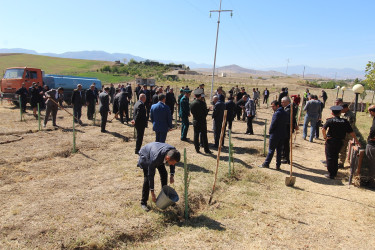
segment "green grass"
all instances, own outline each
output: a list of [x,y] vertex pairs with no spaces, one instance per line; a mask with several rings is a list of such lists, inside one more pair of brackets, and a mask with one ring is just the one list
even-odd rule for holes
[[102,81],[103,84],[114,83],[122,83],[134,80],[135,78],[131,76],[121,75],[113,75],[112,73],[106,74],[108,73],[94,72],[86,72],[82,73],[76,74],[77,76],[88,77],[92,77],[97,78]]
[[43,56],[26,54],[0,54],[0,70],[4,73],[6,68],[13,67],[31,67],[40,68],[45,71],[46,74],[52,74],[75,75],[86,72],[95,71],[103,66],[109,64],[109,62],[103,61],[85,60],[73,59],[59,58]]

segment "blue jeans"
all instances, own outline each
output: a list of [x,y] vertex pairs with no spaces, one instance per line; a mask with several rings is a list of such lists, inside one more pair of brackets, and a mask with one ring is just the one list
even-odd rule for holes
[[318,116],[310,116],[306,114],[305,119],[304,117],[303,134],[303,135],[304,140],[307,136],[307,128],[309,121],[310,123],[310,137],[309,141],[312,142],[316,132],[316,125],[318,118]]
[[156,137],[156,142],[158,142],[165,143],[167,135],[167,132],[159,132],[155,131]]

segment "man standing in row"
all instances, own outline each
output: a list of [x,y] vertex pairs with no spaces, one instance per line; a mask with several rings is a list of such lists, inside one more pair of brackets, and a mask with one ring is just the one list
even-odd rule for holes
[[109,106],[109,95],[108,93],[110,89],[109,87],[105,87],[103,92],[99,95],[99,99],[100,103],[99,105],[99,109],[101,116],[101,132],[103,133],[107,132],[105,128],[106,128],[107,119],[108,117],[108,113],[111,114],[111,112]]
[[296,109],[288,96],[286,96],[282,98],[281,103],[287,115],[286,124],[285,137],[283,142],[282,159],[283,157],[282,163],[286,163],[289,164],[290,162],[290,126],[291,126],[290,122],[291,108],[293,108],[292,134],[295,128],[298,128],[297,125],[296,117],[297,109]]
[[26,113],[26,109],[27,99],[28,92],[25,86],[25,83],[22,83],[21,89],[20,87],[15,93],[20,96],[20,99],[21,103],[19,104],[21,107],[23,113]]
[[245,104],[247,103],[248,97],[247,95],[243,95],[240,100],[238,100],[236,104],[237,114],[237,120],[240,120],[241,118],[242,113],[243,115],[243,121],[245,118],[245,114],[243,114],[245,109]]
[[271,107],[275,112],[272,118],[271,124],[269,130],[269,148],[267,156],[263,164],[258,167],[265,168],[269,168],[269,166],[273,157],[275,150],[277,154],[276,157],[276,170],[280,170],[281,161],[282,147],[285,137],[286,122],[287,118],[287,114],[277,101],[273,101],[271,104]]
[[199,153],[200,148],[199,139],[201,133],[201,141],[203,145],[204,151],[206,153],[212,153],[209,149],[208,145],[207,132],[207,123],[206,118],[208,114],[208,111],[206,103],[202,100],[203,90],[199,88],[193,91],[196,99],[191,103],[190,108],[191,112],[193,116],[194,138],[194,144],[196,152]]
[[316,126],[317,120],[318,122],[319,115],[321,112],[321,106],[319,102],[317,100],[311,99],[311,100],[307,102],[304,108],[304,111],[306,111],[303,128],[303,139],[305,140],[307,136],[307,127],[310,122],[310,137],[309,141],[312,142],[315,135]]
[[140,94],[139,96],[139,100],[135,103],[134,108],[134,116],[132,122],[132,123],[135,127],[137,134],[135,152],[135,154],[139,154],[139,151],[142,145],[143,140],[144,132],[147,122],[146,111],[145,104],[146,98],[145,94]]
[[[90,89],[87,90],[85,94],[86,94],[87,115],[88,120],[93,120],[93,117],[95,113],[95,107],[98,101],[98,97],[95,90],[95,86],[91,84]],[[112,99],[110,100],[113,100],[113,96]]]
[[49,116],[52,112],[52,116],[53,126],[57,126],[56,124],[56,120],[58,108],[58,103],[62,102],[64,97],[63,94],[64,89],[61,87],[60,87],[56,90],[57,89],[52,89],[46,92],[45,95],[47,97],[46,106],[46,111],[45,118],[44,122],[43,127],[46,127],[47,123],[49,119]]
[[266,88],[263,93],[264,97],[263,102],[263,104],[268,103],[268,99],[270,94],[269,90]]
[[125,116],[126,122],[128,125],[129,118],[128,105],[129,107],[128,94],[125,88],[122,88],[120,94],[119,92],[118,102],[118,106],[120,117],[120,121],[123,125],[124,123],[124,113],[125,111]]
[[181,156],[178,150],[174,147],[165,143],[153,142],[146,145],[140,149],[139,154],[139,159],[137,165],[139,167],[143,170],[144,175],[144,179],[142,191],[141,206],[143,210],[148,211],[147,203],[149,196],[150,190],[151,192],[152,201],[156,203],[156,196],[154,190],[154,180],[155,174],[157,169],[159,173],[162,187],[168,184],[168,173],[165,167],[165,163],[166,164],[170,165],[170,183],[174,184],[175,164],[179,162]]
[[166,98],[167,97],[163,94],[159,94],[158,99],[159,97],[159,102],[153,105],[152,105],[150,114],[151,120],[153,124],[153,131],[154,129],[156,136],[156,140],[154,141],[158,142],[165,143],[168,131],[172,130],[172,120],[171,113],[169,107],[165,104]]
[[172,118],[173,118],[175,103],[176,105],[176,100],[175,96],[173,92],[173,88],[169,88],[168,92],[166,94],[166,104],[170,109],[171,114]]
[[72,96],[71,101],[73,105],[73,114],[75,118],[75,122],[80,124],[81,125],[82,125],[82,121],[80,120],[82,112],[82,107],[84,104],[84,99],[82,91],[82,85],[78,83],[77,87],[78,88],[74,90]]
[[[213,97],[213,103],[214,105],[212,117],[213,119],[213,125],[214,139],[215,143],[213,147],[218,148],[220,139],[221,129],[222,126],[224,113],[225,109],[225,105],[224,100],[223,102],[224,96],[222,95],[219,96],[222,97],[222,99],[216,96]],[[222,146],[224,141],[224,136],[222,140]]]
[[189,88],[185,88],[184,91],[184,95],[181,99],[180,101],[180,105],[179,116],[180,116],[182,121],[181,132],[181,140],[184,141],[188,141],[187,139],[187,135],[189,127],[190,108],[189,103],[189,99],[191,94],[191,90]]
[[256,114],[256,106],[255,101],[250,98],[248,98],[248,100],[245,105],[247,120],[247,129],[245,134],[254,135],[253,129],[253,125],[252,123],[254,118]]

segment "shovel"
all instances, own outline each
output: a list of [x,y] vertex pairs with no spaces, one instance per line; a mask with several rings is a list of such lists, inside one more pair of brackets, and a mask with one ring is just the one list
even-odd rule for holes
[[293,108],[294,110],[293,103],[293,99],[290,105],[291,106],[290,117],[290,176],[285,178],[285,185],[293,187],[296,181],[296,177],[293,177],[292,174],[293,156],[292,158],[293,139],[293,133],[292,135],[293,129],[293,125],[294,127],[293,120]]

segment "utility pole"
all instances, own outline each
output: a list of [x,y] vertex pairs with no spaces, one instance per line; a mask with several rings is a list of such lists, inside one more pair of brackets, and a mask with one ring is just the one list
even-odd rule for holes
[[290,59],[287,59],[287,63],[286,72],[286,76],[288,76],[288,66]]
[[303,74],[303,80],[304,78],[305,71],[305,67],[304,65]]
[[212,98],[213,92],[214,80],[216,64],[217,47],[218,41],[219,30],[220,20],[221,12],[231,12],[231,16],[233,15],[233,11],[231,10],[221,10],[221,8],[222,0],[220,0],[220,5],[219,10],[211,10],[210,13],[210,18],[212,12],[216,12],[220,13],[218,15],[217,28],[216,41],[215,48],[214,61],[212,77],[211,92],[210,97],[210,101]]

